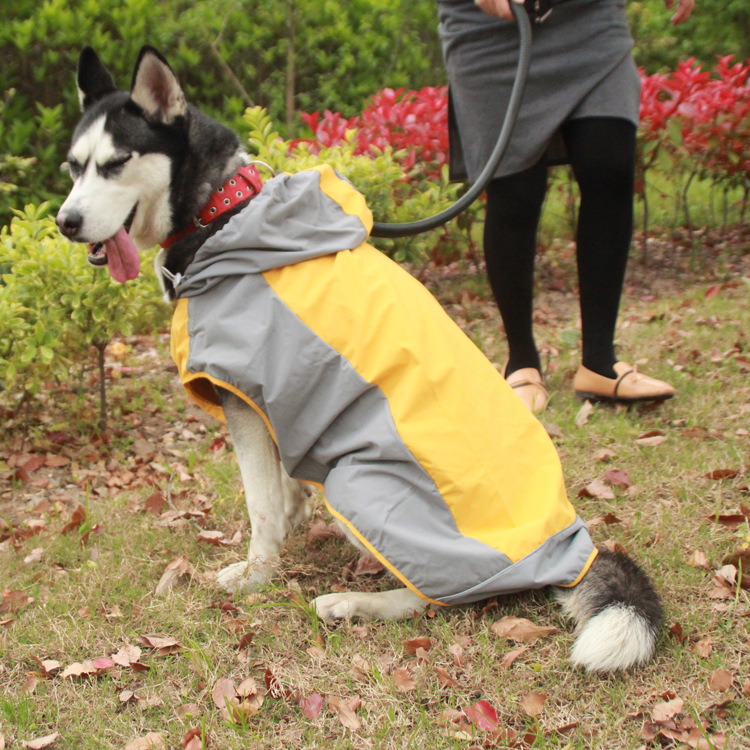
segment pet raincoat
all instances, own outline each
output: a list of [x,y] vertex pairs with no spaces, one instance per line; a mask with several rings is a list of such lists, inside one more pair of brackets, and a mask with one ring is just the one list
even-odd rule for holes
[[404,270],[366,242],[373,218],[361,194],[329,166],[269,179],[260,194],[203,245],[175,289],[178,299],[172,326],[172,353],[187,392],[207,412],[224,419],[214,385],[233,391],[261,414],[278,446],[284,466],[292,477],[322,486],[329,509],[398,579],[423,598],[441,604],[462,604],[495,595],[550,585],[572,585],[582,577],[597,554],[585,526],[567,499],[558,456],[542,425],[529,413],[493,366],[447,315],[429,292]]

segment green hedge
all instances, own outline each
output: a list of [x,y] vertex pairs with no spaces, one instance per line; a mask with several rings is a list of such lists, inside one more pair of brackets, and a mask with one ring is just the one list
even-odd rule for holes
[[[263,0],[249,1],[121,0],[10,0],[0,4],[0,183],[6,183],[7,206],[0,205],[0,225],[10,220],[12,208],[49,199],[56,206],[67,189],[67,178],[59,172],[78,113],[75,73],[78,54],[84,44],[92,45],[110,68],[119,86],[128,88],[137,52],[146,42],[160,49],[178,74],[189,100],[241,133],[243,112],[247,106],[264,106],[287,137],[300,125],[295,112],[329,108],[338,111],[360,111],[363,101],[376,90],[387,87],[432,85],[445,82],[436,31],[436,12],[434,0]],[[33,160],[33,164],[14,161],[20,157]]]
[[145,271],[136,281],[120,284],[113,282],[105,270],[95,268],[87,263],[85,246],[72,244],[59,234],[47,203],[36,206],[28,206],[0,231],[0,279],[0,402],[11,408],[37,392],[49,382],[63,383],[75,379],[84,368],[98,365],[108,344],[116,335],[128,335],[138,331],[151,331],[165,324],[168,312],[154,274],[148,267],[148,257],[144,259]]

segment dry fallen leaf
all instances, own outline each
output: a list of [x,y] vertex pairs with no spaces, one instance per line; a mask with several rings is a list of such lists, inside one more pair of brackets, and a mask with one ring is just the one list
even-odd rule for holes
[[609,539],[602,542],[600,546],[612,552],[627,555],[628,553],[627,549],[620,541]]
[[166,504],[165,498],[161,492],[156,491],[147,498],[144,503],[143,510],[148,513],[155,516],[161,515]]
[[446,670],[440,667],[436,667],[436,672],[438,679],[440,683],[443,687],[456,687],[458,684],[450,675]]
[[719,515],[707,516],[708,519],[726,527],[732,530],[738,529],[742,525],[744,525],[747,519],[746,515],[742,514],[717,514]]
[[717,576],[713,576],[711,580],[713,587],[708,594],[708,598],[716,600],[729,599],[733,599],[734,595],[732,587],[727,582],[727,581]]
[[408,669],[403,667],[401,668],[397,668],[393,673],[393,677],[395,686],[398,691],[404,693],[409,692],[416,689],[416,683],[412,677]]
[[594,459],[599,462],[606,462],[616,457],[616,453],[610,449],[605,448],[598,451],[594,454]]
[[353,680],[360,682],[369,682],[368,672],[370,671],[371,667],[368,661],[359,654],[355,654],[352,660],[352,666],[350,670],[350,675]]
[[176,711],[177,715],[191,719],[198,717],[201,713],[201,707],[196,703],[187,703],[180,706]]
[[117,653],[112,655],[112,659],[114,663],[120,666],[129,667],[130,665],[139,661],[142,651],[138,646],[128,644],[120,648],[120,649]]
[[220,709],[224,708],[227,699],[237,697],[237,692],[236,687],[233,681],[227,678],[220,678],[214,686],[211,692],[212,697],[216,706]]
[[201,727],[196,727],[187,732],[181,741],[180,746],[184,750],[201,750],[208,746],[208,739],[206,735],[204,735]]
[[92,660],[87,660],[81,663],[74,663],[65,668],[61,674],[61,678],[72,677],[87,677],[105,671],[114,665],[114,662],[108,658],[105,657]]
[[321,713],[323,708],[324,702],[323,696],[317,693],[314,693],[300,698],[299,705],[303,713],[307,718],[312,720],[318,717]]
[[499,721],[495,710],[490,703],[485,700],[480,700],[471,706],[463,709],[464,714],[477,729],[496,731],[499,725]]
[[246,677],[236,689],[236,694],[243,698],[258,694],[258,689],[255,680],[251,677]]
[[449,652],[453,655],[454,665],[459,668],[463,668],[463,647],[456,642],[449,647]]
[[404,647],[407,654],[415,654],[419,648],[429,651],[432,646],[432,642],[430,638],[426,637],[417,637],[403,642]]
[[588,421],[590,416],[594,411],[594,407],[590,401],[586,400],[577,413],[575,418],[575,422],[576,426],[581,427],[585,425]]
[[249,718],[259,711],[264,701],[264,697],[256,693],[246,694],[251,690],[256,689],[254,680],[249,678],[243,682],[241,687],[245,695],[240,695],[233,681],[227,678],[220,678],[215,684],[211,691],[212,698],[215,704],[219,708],[223,718],[227,721],[237,724],[241,718]]
[[360,722],[353,709],[342,699],[335,696],[328,696],[327,700],[328,704],[338,715],[338,717],[344,727],[356,732],[360,727]]
[[41,668],[43,673],[45,676],[49,675],[53,672],[60,669],[62,665],[59,661],[53,660],[42,660],[32,654],[32,659],[34,659]]
[[452,724],[459,724],[464,722],[467,717],[465,712],[450,708],[442,711],[439,716],[437,722],[441,726]]
[[34,548],[24,559],[24,563],[29,565],[41,562],[42,556],[44,551],[43,548]]
[[522,698],[521,705],[524,713],[529,716],[536,716],[542,711],[547,698],[547,693],[542,693],[530,692]]
[[22,608],[33,601],[23,590],[3,590],[3,599],[0,605],[0,613],[6,613],[15,614]]
[[708,682],[709,689],[716,692],[723,692],[728,690],[732,687],[733,681],[733,675],[728,670],[720,668],[713,671],[709,677]]
[[55,733],[39,738],[33,740],[25,743],[25,747],[31,750],[41,750],[52,747],[56,741],[60,736],[60,732],[55,732]]
[[683,629],[682,625],[679,623],[674,623],[669,629],[669,634],[674,638],[680,643],[684,643],[686,639]]
[[529,650],[529,646],[522,646],[506,653],[499,662],[499,666],[508,669],[516,659],[526,651]]
[[625,471],[618,469],[612,469],[606,473],[604,479],[613,485],[620,486],[627,488],[631,486],[632,482]]
[[716,577],[726,582],[730,587],[734,587],[737,581],[738,573],[738,569],[733,565],[725,565],[714,572]]
[[726,555],[722,561],[722,565],[732,565],[739,570],[742,566],[743,573],[742,588],[746,588],[750,587],[749,577],[744,574],[750,572],[750,548],[740,548]]
[[385,566],[380,562],[368,554],[363,553],[358,560],[355,568],[352,574],[356,577],[361,576],[374,576],[380,574],[385,570]]
[[615,497],[614,493],[611,487],[601,480],[594,480],[578,492],[578,497],[583,497],[609,500],[613,500]]
[[195,570],[185,554],[172,559],[166,567],[156,587],[155,592],[155,596],[161,596],[170,591],[180,577],[187,574],[191,576],[195,575]]
[[86,509],[80,502],[72,515],[71,520],[68,524],[65,525],[61,531],[62,534],[67,534],[81,526],[86,519]]
[[705,638],[693,644],[692,648],[695,653],[704,658],[708,658],[713,650],[713,645],[714,641],[710,638]]
[[669,436],[663,435],[654,435],[645,437],[634,440],[638,444],[645,447],[655,447],[661,444],[667,440]]
[[312,523],[309,530],[307,540],[308,545],[314,546],[318,543],[333,538],[344,538],[344,533],[335,523],[327,524],[324,520],[320,519]]
[[506,616],[492,624],[491,628],[492,632],[501,637],[504,637],[517,642],[527,643],[531,643],[539,638],[558,633],[561,631],[557,628],[549,626],[539,626],[527,619],[510,616]]
[[719,480],[729,478],[733,478],[739,475],[739,470],[733,469],[717,469],[707,473],[703,476],[708,479]]
[[142,645],[156,650],[158,656],[165,656],[177,652],[183,647],[174,639],[148,635],[138,636],[136,640]]
[[652,710],[652,720],[657,723],[670,720],[679,713],[681,713],[684,707],[684,702],[681,698],[677,697],[673,699],[656,705]]
[[150,732],[148,734],[133,741],[123,748],[123,750],[167,750],[167,746],[162,733]]
[[222,715],[225,719],[234,723],[240,723],[240,720],[245,720],[253,716],[259,712],[264,702],[264,695],[256,694],[244,699],[234,698],[228,699],[225,706],[221,711]]
[[264,678],[268,694],[275,699],[286,699],[291,697],[292,695],[291,691],[283,687],[279,679],[275,674],[271,667],[267,667],[265,673]]
[[200,542],[206,542],[218,546],[228,546],[231,542],[225,538],[224,532],[217,530],[200,530],[197,541]]
[[138,700],[138,696],[132,691],[128,690],[122,690],[118,696],[120,703],[124,705],[130,703],[131,701]]
[[706,556],[702,551],[696,550],[691,557],[688,563],[691,567],[697,567],[705,569],[709,569],[710,565]]

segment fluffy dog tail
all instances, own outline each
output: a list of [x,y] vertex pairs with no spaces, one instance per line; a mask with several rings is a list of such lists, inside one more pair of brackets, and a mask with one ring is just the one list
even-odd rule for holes
[[590,671],[604,673],[627,669],[647,662],[654,655],[657,633],[663,621],[662,609],[657,595],[647,575],[629,557],[601,549],[589,570],[580,583],[571,588],[559,588],[554,591],[565,612],[575,623],[577,636],[571,655],[571,662]]

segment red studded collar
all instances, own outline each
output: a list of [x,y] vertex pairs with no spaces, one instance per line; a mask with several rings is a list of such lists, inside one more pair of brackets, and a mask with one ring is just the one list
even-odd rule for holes
[[259,193],[262,188],[262,181],[256,167],[252,164],[242,167],[214,192],[209,200],[200,211],[194,222],[183,229],[168,236],[161,244],[162,248],[167,249],[178,240],[195,230],[204,227],[222,214]]

